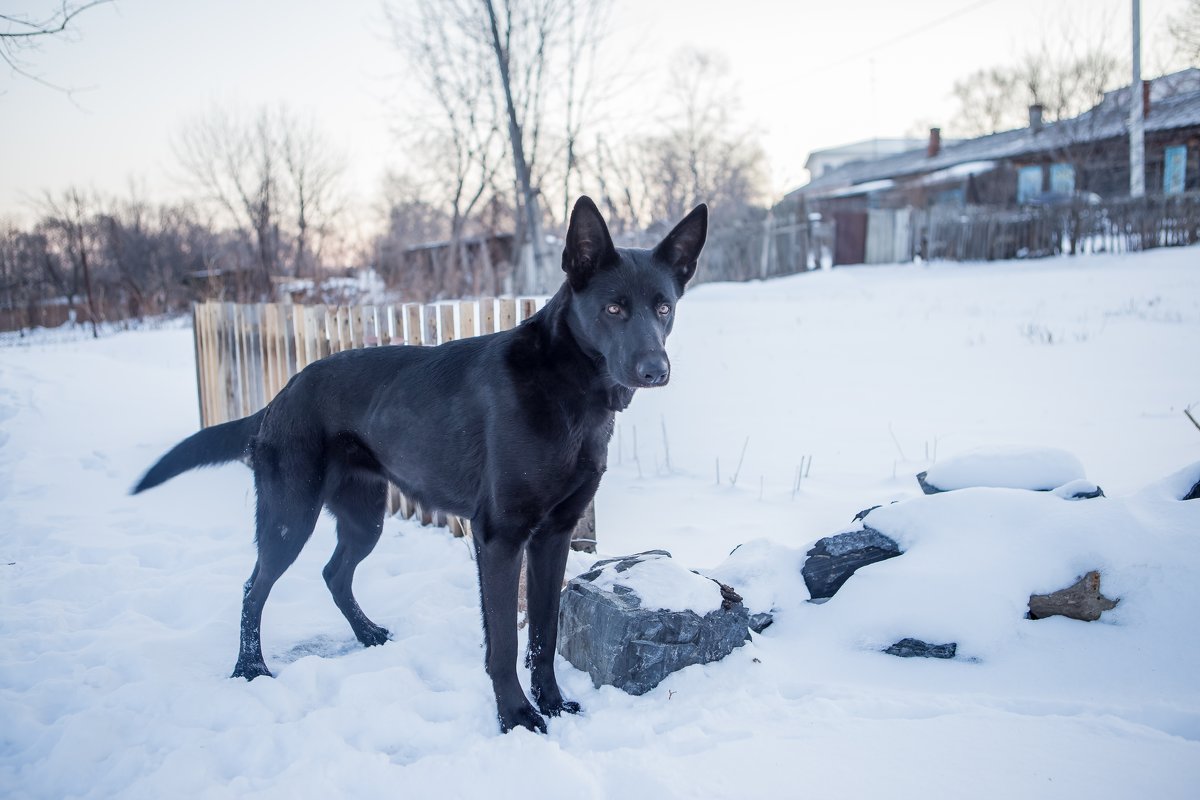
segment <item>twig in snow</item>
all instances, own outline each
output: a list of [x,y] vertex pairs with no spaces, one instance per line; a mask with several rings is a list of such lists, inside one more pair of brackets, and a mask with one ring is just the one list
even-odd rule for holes
[[660,417],[663,439],[665,458],[665,465],[668,475],[672,472],[669,449],[669,442],[665,420],[665,415]]
[[633,459],[637,467],[639,480],[643,477],[640,461],[640,457],[638,449],[637,438],[637,430],[635,425],[632,429],[633,449]]
[[744,442],[739,459],[738,464],[732,477],[731,478],[731,486],[736,487],[737,480],[741,469],[747,447],[748,446],[749,436],[747,436]]
[[1197,420],[1191,413],[1189,408],[1185,408],[1184,413],[1197,429],[1200,430],[1200,424]]
[[888,427],[889,433],[895,444],[902,460],[907,461],[908,460],[893,430],[891,423],[889,421]]

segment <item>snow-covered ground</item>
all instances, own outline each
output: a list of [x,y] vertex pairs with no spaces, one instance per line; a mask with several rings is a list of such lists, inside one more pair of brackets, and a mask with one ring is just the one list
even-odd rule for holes
[[[231,681],[242,584],[253,565],[251,476],[242,465],[193,472],[137,498],[125,494],[145,466],[198,425],[190,330],[170,328],[111,334],[97,341],[54,334],[0,349],[0,789],[5,797],[798,797],[803,796],[1194,797],[1200,781],[1200,501],[1175,500],[1200,469],[1200,435],[1181,410],[1200,401],[1200,249],[1016,263],[852,268],[752,284],[703,285],[684,297],[670,347],[674,374],[668,388],[642,392],[620,419],[597,509],[601,554],[615,555],[659,548],[736,586],[754,610],[774,608],[776,623],[722,662],[683,670],[640,698],[602,687],[559,659],[560,681],[587,713],[551,722],[549,736],[497,733],[490,685],[484,675],[474,570],[466,545],[441,530],[393,520],[355,581],[361,605],[395,640],[369,651],[358,646],[319,577],[334,540],[328,518],[266,604],[263,647],[276,680]],[[972,488],[924,498],[912,475],[977,448],[1055,447],[1074,455],[1108,497],[1076,501],[1018,489]],[[863,569],[827,604],[809,604],[799,565],[813,540],[848,528],[856,511],[879,504],[868,520],[902,544],[905,555]],[[1090,568],[1102,571],[1104,593],[1122,601],[1097,623],[1023,619],[1027,595],[1065,587]],[[955,660],[901,659],[878,652],[901,635],[960,644]],[[571,570],[585,570],[592,557],[574,555]]]

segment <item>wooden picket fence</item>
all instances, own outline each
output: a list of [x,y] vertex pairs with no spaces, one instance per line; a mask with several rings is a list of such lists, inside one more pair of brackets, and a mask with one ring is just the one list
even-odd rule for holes
[[[314,361],[342,350],[379,346],[430,346],[461,338],[511,329],[534,314],[546,302],[546,298],[492,298],[437,303],[370,306],[307,306],[274,303],[248,304],[209,302],[193,304],[195,351],[201,425],[206,427],[250,415],[264,407],[295,374]],[[431,509],[423,509],[392,486],[389,491],[388,510],[407,519],[417,517],[425,524],[446,525],[457,535],[470,535],[469,521]],[[577,549],[594,549],[595,534],[594,513],[589,509],[573,537]]]

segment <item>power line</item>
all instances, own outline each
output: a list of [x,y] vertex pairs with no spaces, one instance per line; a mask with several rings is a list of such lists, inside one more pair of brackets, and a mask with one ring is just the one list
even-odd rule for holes
[[812,74],[817,74],[872,54],[880,50],[890,47],[985,6],[995,3],[998,0],[981,0],[971,5],[961,8],[889,39],[825,65],[816,70]]

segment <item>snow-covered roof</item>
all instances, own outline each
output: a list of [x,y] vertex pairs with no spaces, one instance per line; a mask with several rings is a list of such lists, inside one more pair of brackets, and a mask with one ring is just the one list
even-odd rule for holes
[[[872,182],[946,170],[974,162],[995,161],[1054,151],[1088,142],[1095,142],[1126,135],[1129,94],[1127,90],[1110,92],[1102,103],[1077,117],[1046,124],[1039,130],[1026,127],[946,144],[936,156],[929,157],[924,147],[868,161],[859,161],[829,170],[795,191],[800,194],[827,197],[863,193],[861,189],[845,192],[849,188]],[[1145,122],[1145,132],[1150,133],[1200,125],[1200,85],[1176,79],[1179,74],[1191,74],[1189,70],[1151,81],[1153,99],[1154,88],[1161,81],[1171,81],[1176,92],[1153,100]]]

